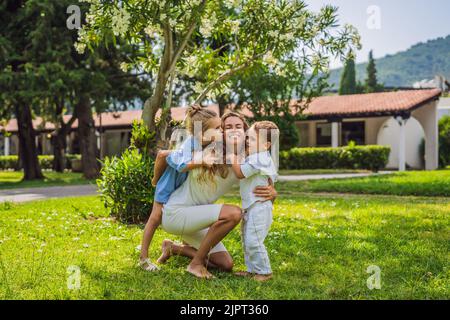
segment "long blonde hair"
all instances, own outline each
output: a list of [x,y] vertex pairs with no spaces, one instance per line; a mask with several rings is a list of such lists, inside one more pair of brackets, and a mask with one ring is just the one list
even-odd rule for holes
[[[201,121],[202,125],[202,136],[209,128],[209,120],[218,117],[217,113],[209,109],[203,108],[199,105],[193,105],[188,108],[185,123],[187,130],[194,136],[194,123],[197,121]],[[209,168],[203,166],[200,172],[197,176],[198,183],[202,183],[215,182],[214,176],[218,173],[222,178],[226,178],[228,174],[228,167],[224,164],[216,164]],[[216,187],[216,185],[213,186]]]

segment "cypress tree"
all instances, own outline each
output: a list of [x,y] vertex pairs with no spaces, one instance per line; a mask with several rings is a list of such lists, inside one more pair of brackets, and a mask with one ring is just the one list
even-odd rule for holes
[[356,73],[354,56],[353,52],[350,52],[347,57],[347,58],[343,71],[340,83],[339,94],[340,95],[346,95],[358,93],[357,92]]
[[371,50],[369,54],[369,59],[367,67],[367,77],[365,83],[365,90],[367,93],[371,93],[379,91],[378,90],[379,86],[377,82],[377,78],[376,74],[377,72],[374,58],[373,57],[373,51]]

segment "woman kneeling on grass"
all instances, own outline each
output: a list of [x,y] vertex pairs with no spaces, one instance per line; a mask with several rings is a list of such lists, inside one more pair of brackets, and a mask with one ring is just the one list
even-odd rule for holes
[[[162,255],[157,261],[164,264],[173,254],[185,256],[192,259],[186,271],[197,277],[210,279],[214,276],[207,270],[207,266],[219,268],[224,271],[232,272],[233,260],[225,247],[220,241],[240,222],[242,215],[241,208],[233,205],[221,204],[214,204],[217,200],[229,191],[238,181],[230,166],[225,164],[215,164],[209,167],[197,167],[190,171],[185,182],[171,194],[169,199],[163,208],[162,226],[165,231],[182,237],[184,244],[177,244],[169,240],[164,240],[162,247]],[[222,126],[227,150],[231,148],[236,152],[243,146],[245,139],[245,131],[248,127],[242,116],[236,113],[228,113],[222,119]],[[255,188],[255,196],[270,200],[276,198],[276,192],[272,185]]]

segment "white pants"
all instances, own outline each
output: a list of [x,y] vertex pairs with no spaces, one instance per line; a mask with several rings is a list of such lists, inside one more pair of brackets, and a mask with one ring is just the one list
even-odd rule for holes
[[[167,232],[176,235],[180,235],[183,241],[198,250],[211,225],[218,221],[223,204],[209,204],[209,205],[187,206],[169,206],[165,205],[163,208],[162,223],[162,228]],[[227,251],[222,242],[219,242],[215,247],[211,248],[210,253],[225,252]]]
[[241,226],[242,234],[242,239],[245,261],[247,268],[247,272],[265,275],[272,273],[270,262],[264,242],[272,223],[273,216],[272,215],[273,205],[271,201],[264,202],[256,202],[246,210]]

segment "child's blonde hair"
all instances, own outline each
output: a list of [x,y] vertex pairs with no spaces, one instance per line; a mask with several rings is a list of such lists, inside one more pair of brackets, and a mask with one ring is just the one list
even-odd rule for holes
[[199,105],[191,105],[187,110],[187,116],[185,121],[186,127],[190,134],[194,135],[194,124],[198,121],[202,123],[202,135],[208,128],[208,120],[218,117],[217,113],[209,109],[203,108]]
[[[195,122],[200,121],[202,125],[202,136],[209,128],[208,121],[214,118],[218,118],[218,114],[210,109],[203,108],[199,105],[193,105],[188,108],[187,112],[187,116],[185,121],[186,129],[194,136],[194,126]],[[219,173],[222,178],[226,178],[228,173],[227,167],[222,164],[218,164],[208,168],[202,167],[200,174],[198,174],[197,178],[199,182],[207,183],[209,181],[214,181],[214,176]]]

